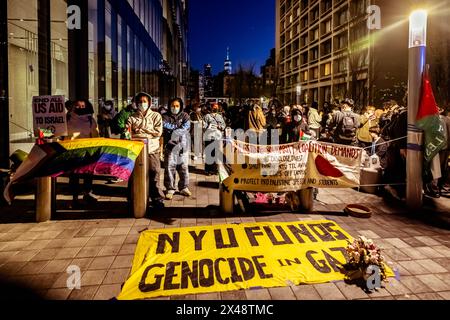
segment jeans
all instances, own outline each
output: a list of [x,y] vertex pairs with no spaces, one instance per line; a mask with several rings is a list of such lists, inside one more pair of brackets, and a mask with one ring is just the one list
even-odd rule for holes
[[180,191],[189,187],[189,168],[188,166],[189,154],[187,151],[181,152],[176,150],[177,148],[174,150],[170,151],[166,149],[164,157],[164,165],[165,169],[164,178],[164,185],[167,191],[172,190],[172,191],[176,190],[175,184],[177,171],[179,176],[178,189]]
[[[69,180],[69,184],[74,200],[77,200],[81,192],[84,195],[88,194],[92,192],[93,186],[93,176],[88,174],[71,174]],[[83,186],[81,189],[80,184],[80,178],[83,178],[84,182],[83,181]]]

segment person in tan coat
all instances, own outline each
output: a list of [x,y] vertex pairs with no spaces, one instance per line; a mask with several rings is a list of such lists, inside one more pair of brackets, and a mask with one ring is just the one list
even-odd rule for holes
[[160,185],[160,173],[161,169],[160,158],[160,139],[163,133],[163,126],[162,117],[160,113],[151,110],[151,96],[143,92],[137,94],[134,100],[137,106],[137,111],[130,116],[127,122],[127,127],[130,130],[132,138],[146,138],[148,142],[149,168],[149,186],[152,203],[155,208],[164,208],[164,195],[161,190]]
[[366,112],[361,116],[360,121],[360,126],[357,132],[358,145],[363,148],[371,146],[373,139],[370,133],[369,129],[372,127],[377,125],[377,119],[375,113],[376,108],[372,106],[368,106]]
[[246,128],[244,129],[248,130],[252,130],[258,133],[260,133],[265,129],[266,125],[266,118],[262,109],[255,101],[250,107],[248,113]]

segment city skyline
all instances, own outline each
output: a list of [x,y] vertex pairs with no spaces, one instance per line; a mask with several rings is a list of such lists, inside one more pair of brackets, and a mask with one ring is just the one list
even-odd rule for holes
[[[230,58],[233,64],[233,70],[237,69],[241,63],[245,68],[254,65],[254,72],[259,74],[261,67],[269,56],[271,49],[275,47],[275,2],[271,0],[249,0],[244,2],[236,0],[224,1],[197,0],[190,2],[189,19],[190,24],[189,37],[190,42],[191,66],[197,70],[202,70],[205,64],[211,64],[214,75],[222,71],[228,47],[230,48]],[[204,18],[210,15],[210,19]]]

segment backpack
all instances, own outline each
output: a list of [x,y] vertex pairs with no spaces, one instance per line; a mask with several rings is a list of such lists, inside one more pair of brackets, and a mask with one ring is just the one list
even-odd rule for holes
[[356,134],[356,130],[354,118],[350,113],[344,113],[344,116],[341,122],[339,131],[341,136],[345,138],[352,139]]

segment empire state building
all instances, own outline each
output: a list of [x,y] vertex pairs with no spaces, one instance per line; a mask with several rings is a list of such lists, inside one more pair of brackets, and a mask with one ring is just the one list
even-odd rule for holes
[[229,49],[227,46],[227,53],[226,60],[224,62],[224,69],[226,75],[227,73],[229,76],[232,72],[232,63],[229,56]]

